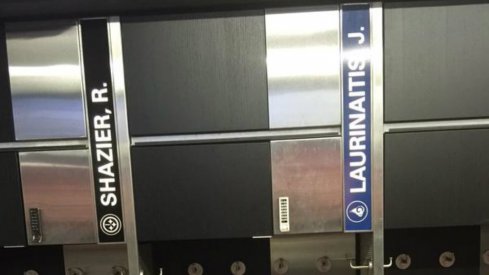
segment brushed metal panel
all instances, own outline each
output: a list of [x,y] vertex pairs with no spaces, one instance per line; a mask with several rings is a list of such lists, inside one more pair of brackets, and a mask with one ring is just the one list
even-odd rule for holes
[[339,11],[337,6],[317,7],[313,10],[299,9],[277,9],[267,10],[266,17],[267,65],[268,77],[269,111],[270,128],[301,127],[335,125],[341,125],[340,82],[339,15]]
[[96,221],[94,201],[89,164],[89,155],[87,150],[69,150],[61,151],[25,152],[19,153],[20,166],[28,240],[31,245],[37,244],[32,241],[29,216],[29,208],[41,208],[41,222],[43,234],[43,240],[41,244],[68,244],[93,243],[97,242],[96,233]]
[[[414,5],[408,2],[400,3],[385,3],[385,121],[392,122],[489,117],[489,111],[487,107],[489,79],[486,72],[489,59],[487,52],[489,45],[489,33],[487,29],[489,22],[489,3],[463,4],[470,1],[452,1],[444,0],[437,4],[426,0]],[[454,2],[459,2],[455,5],[450,5]]]
[[279,197],[289,197],[290,217],[290,233],[296,233],[342,232],[343,226],[343,214],[342,207],[343,196],[340,145],[340,137],[333,138],[306,139],[298,140],[276,141],[271,142],[273,200],[274,234],[283,234],[279,228],[279,206],[278,201]]
[[63,246],[64,261],[66,274],[70,274],[67,270],[78,268],[86,272],[82,275],[114,275],[113,268],[118,266],[127,269],[128,261],[126,250],[126,246],[121,244],[115,245],[71,245]]
[[122,39],[130,132],[132,136],[253,130],[268,129],[266,68],[265,25],[263,11],[240,11],[238,12],[219,12],[207,14],[174,15],[147,17],[124,18],[122,25]]
[[331,234],[300,236],[285,236],[275,237],[271,239],[271,257],[272,275],[280,275],[274,268],[274,264],[277,260],[282,259],[286,260],[288,264],[288,268],[287,275],[319,275],[324,273],[319,272],[316,266],[317,259],[324,257],[328,257],[331,262],[331,270],[326,274],[343,275],[353,275],[357,272],[349,267],[349,260],[355,258],[355,234],[341,234]]
[[86,137],[84,110],[82,94],[82,74],[80,62],[80,54],[78,34],[78,28],[75,21],[54,22],[8,23],[6,27],[7,47],[14,122],[16,140],[72,138]]

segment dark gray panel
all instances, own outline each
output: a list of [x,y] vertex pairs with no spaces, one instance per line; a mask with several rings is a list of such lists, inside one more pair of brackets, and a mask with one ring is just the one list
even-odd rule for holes
[[152,18],[127,18],[122,25],[122,33],[130,131],[131,135],[150,135],[176,133],[226,131],[264,129],[268,128],[268,111],[266,75],[264,15],[255,13],[231,14],[221,14]]
[[487,148],[489,148],[489,130],[463,130],[459,131],[443,131],[419,133],[408,133],[386,134],[385,140],[385,228],[402,228],[485,224],[489,222],[489,171],[488,167],[489,159]]
[[486,28],[489,24],[489,4],[445,5],[423,5],[415,6],[411,3],[399,3],[393,4],[385,3],[385,46],[384,50],[385,62],[385,120],[391,122],[442,119],[488,117],[489,113],[487,106],[489,99],[489,78],[487,72],[489,41],[489,33]]
[[[408,254],[411,258],[411,266],[405,270],[398,269],[395,264],[390,268],[385,270],[385,275],[474,275],[479,275],[479,263],[480,229],[478,226],[462,227],[419,229],[385,230],[385,254],[386,258],[391,257],[395,258],[401,254]],[[445,251],[449,251],[455,254],[455,262],[453,266],[449,268],[442,267],[439,263],[439,255]]]
[[[36,271],[39,275],[56,274],[64,274],[63,251],[61,246],[46,246],[44,247],[32,247],[9,249],[0,249],[0,268],[1,274],[10,275],[20,275],[29,270]],[[32,274],[31,272],[26,274]]]
[[5,25],[0,23],[0,130],[0,142],[7,142],[14,141],[14,129],[12,107],[10,87],[9,76],[9,72],[6,41]]
[[19,165],[16,153],[0,153],[0,216],[2,221],[4,221],[0,227],[0,246],[9,246],[26,245],[26,236],[24,220],[24,212],[23,208],[21,187],[19,171]]
[[223,144],[156,147],[138,147],[132,149],[134,181],[134,189],[139,241],[186,239],[233,238],[272,235],[271,170],[270,149],[269,143],[245,143],[243,144]]
[[246,272],[244,274],[270,274],[270,245],[268,239],[228,239],[224,240],[203,240],[181,241],[160,242],[152,244],[152,249],[154,270],[149,274],[160,274],[160,267],[165,275],[177,275],[188,274],[188,268],[190,264],[197,263],[202,266],[205,274],[231,274],[231,265],[233,262],[240,261],[245,265]]

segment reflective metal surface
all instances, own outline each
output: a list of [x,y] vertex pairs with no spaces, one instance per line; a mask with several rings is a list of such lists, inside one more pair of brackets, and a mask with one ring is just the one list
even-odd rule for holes
[[96,222],[91,180],[91,176],[89,168],[89,158],[87,150],[66,150],[68,151],[23,152],[19,153],[19,157],[22,185],[28,240],[30,245],[40,244],[32,241],[32,235],[28,209],[33,208],[39,208],[42,214],[40,222],[43,230],[42,244],[68,244],[91,243],[96,242]]
[[127,262],[126,245],[69,245],[63,247],[65,269],[68,275],[70,269],[73,270],[79,269],[84,271],[83,275],[113,275],[113,268],[120,267],[127,269]]
[[86,149],[88,146],[88,141],[85,139],[77,139],[75,140],[65,140],[35,141],[20,141],[16,142],[0,143],[0,151],[16,151],[45,150],[58,148],[69,149]]
[[[353,275],[357,273],[349,267],[349,260],[355,257],[355,234],[325,234],[323,235],[295,236],[283,236],[271,238],[271,265],[272,269],[271,274],[276,275],[280,274],[295,275],[318,275],[322,274],[345,275]],[[325,269],[329,270],[326,273],[320,272]]]
[[485,128],[489,128],[489,119],[463,119],[459,120],[432,121],[418,122],[412,122],[390,123],[385,124],[384,129],[385,132],[412,132],[441,130],[472,129]]
[[298,140],[276,141],[271,142],[273,201],[274,229],[275,234],[286,234],[280,230],[279,203],[279,197],[289,197],[289,221],[291,234],[304,233],[337,232],[341,232],[343,228],[342,217],[342,178],[340,148],[340,137],[335,138],[306,139]]
[[383,70],[383,10],[381,2],[375,2],[371,4],[370,15],[371,31],[372,65],[371,63],[372,72],[372,203],[373,213],[372,217],[373,233],[373,275],[384,275],[384,201],[384,94],[383,85],[384,81]]
[[127,107],[122,48],[121,28],[119,17],[109,17],[108,22],[109,43],[112,75],[112,85],[114,93],[115,108],[116,114],[116,130],[118,139],[120,182],[122,192],[124,223],[124,230],[127,252],[129,274],[139,274],[140,270],[139,263],[135,210],[130,149],[131,144],[128,127]]
[[64,22],[48,22],[10,23],[6,25],[7,46],[15,132],[16,140],[77,138],[86,136],[82,90],[79,44],[77,28],[74,20]]
[[267,68],[268,72],[269,110],[270,128],[303,127],[329,125],[340,125],[340,90],[339,27],[339,12],[336,6],[315,8],[314,10],[298,9],[274,9],[266,11]]
[[323,128],[303,129],[292,129],[282,130],[260,131],[234,132],[198,134],[174,135],[160,136],[132,137],[132,145],[138,146],[151,145],[167,145],[184,144],[213,143],[232,142],[255,141],[279,140],[297,138],[313,138],[339,136],[341,132],[340,127],[321,127]]

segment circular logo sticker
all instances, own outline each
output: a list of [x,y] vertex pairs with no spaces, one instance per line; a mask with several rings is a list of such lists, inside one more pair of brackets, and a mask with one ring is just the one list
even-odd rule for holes
[[120,231],[122,227],[122,224],[120,218],[113,214],[107,214],[102,217],[102,218],[100,222],[100,227],[103,232],[107,235],[112,236],[117,235]]
[[347,219],[354,223],[359,223],[363,221],[367,218],[368,214],[368,210],[367,206],[364,202],[360,201],[352,201],[348,206],[346,210]]

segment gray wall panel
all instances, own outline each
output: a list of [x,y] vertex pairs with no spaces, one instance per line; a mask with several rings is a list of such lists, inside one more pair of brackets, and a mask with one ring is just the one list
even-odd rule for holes
[[487,152],[489,145],[489,130],[465,130],[461,131],[442,131],[419,133],[409,133],[387,134],[385,138],[385,222],[386,228],[401,228],[466,225],[475,225],[489,223],[489,171],[488,167],[489,159]]
[[188,16],[184,15],[154,18],[126,18],[122,25],[122,33],[130,131],[131,135],[153,135],[162,134],[267,129],[268,125],[267,81],[265,53],[265,28],[263,12],[228,14],[223,13]]
[[385,53],[385,120],[390,122],[482,117],[489,117],[487,105],[489,101],[489,78],[487,72],[489,41],[489,4],[431,6],[420,3],[415,6],[411,3],[385,3]]

